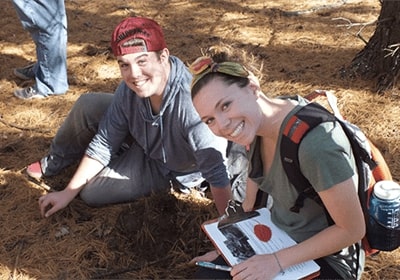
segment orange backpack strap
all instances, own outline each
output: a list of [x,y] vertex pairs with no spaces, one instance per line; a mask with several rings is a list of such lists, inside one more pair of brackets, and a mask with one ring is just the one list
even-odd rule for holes
[[372,170],[373,176],[376,182],[378,181],[385,180],[392,180],[392,176],[389,168],[382,154],[378,148],[369,140],[368,140],[371,150],[371,155],[373,160],[377,163],[377,167],[376,168]]

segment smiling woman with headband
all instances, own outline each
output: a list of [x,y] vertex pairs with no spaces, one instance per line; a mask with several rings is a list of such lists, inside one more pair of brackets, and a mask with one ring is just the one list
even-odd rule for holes
[[[191,92],[194,105],[204,123],[206,123],[213,133],[248,148],[249,169],[246,196],[242,206],[245,211],[253,210],[257,190],[261,189],[272,197],[271,217],[274,223],[299,243],[294,246],[278,251],[274,254],[256,255],[233,267],[230,273],[225,272],[215,275],[213,270],[199,269],[196,278],[227,278],[231,276],[235,279],[272,279],[281,271],[291,266],[310,260],[315,260],[321,267],[320,279],[359,279],[364,266],[364,255],[359,242],[365,234],[365,227],[363,215],[357,194],[357,178],[354,158],[349,142],[340,125],[335,122],[322,123],[305,136],[299,147],[299,159],[301,170],[317,192],[333,220],[333,224],[329,224],[323,208],[310,199],[304,200],[304,206],[299,213],[294,213],[289,210],[298,197],[298,193],[287,177],[280,160],[280,142],[283,129],[291,116],[307,104],[306,100],[298,95],[291,98],[271,98],[262,93],[258,80],[248,69],[253,69],[250,65],[239,63],[237,59],[229,59],[229,52],[216,52],[212,55],[200,57],[189,67],[193,75]],[[197,257],[192,261],[212,261],[216,257],[216,253],[209,253],[203,256]]]

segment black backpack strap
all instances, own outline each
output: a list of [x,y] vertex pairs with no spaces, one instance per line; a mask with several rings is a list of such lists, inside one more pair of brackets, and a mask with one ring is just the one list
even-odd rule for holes
[[330,112],[320,105],[315,103],[309,103],[298,111],[296,114],[291,117],[283,130],[280,150],[282,165],[290,181],[296,188],[299,194],[294,206],[289,210],[298,213],[304,204],[304,199],[308,198],[312,199],[322,206],[324,206],[317,193],[311,185],[307,178],[301,173],[298,155],[299,145],[304,136],[312,129],[323,122],[334,121],[337,119]]

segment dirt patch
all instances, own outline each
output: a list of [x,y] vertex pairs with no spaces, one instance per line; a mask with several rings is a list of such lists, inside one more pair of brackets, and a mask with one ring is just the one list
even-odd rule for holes
[[[132,278],[138,279],[189,278],[194,269],[186,264],[190,259],[206,251],[212,247],[200,230],[201,222],[217,215],[209,198],[196,194],[185,196],[174,193],[143,199],[134,203],[100,208],[89,208],[77,198],[64,210],[48,219],[41,219],[36,199],[46,191],[24,175],[24,166],[44,156],[54,135],[75,101],[80,95],[89,92],[113,92],[120,80],[118,67],[109,50],[109,40],[114,26],[127,16],[139,15],[154,18],[163,26],[170,52],[188,63],[201,54],[201,50],[221,41],[252,52],[265,63],[262,85],[265,92],[273,96],[289,94],[306,94],[316,89],[334,90],[339,99],[339,106],[346,117],[359,125],[383,152],[396,180],[400,182],[399,89],[393,89],[382,95],[374,94],[372,82],[347,78],[346,67],[365,44],[356,35],[361,25],[350,28],[345,23],[366,23],[377,19],[380,10],[379,1],[323,1],[295,1],[283,0],[271,1],[249,0],[216,1],[210,0],[108,1],[68,0],[66,4],[69,24],[68,65],[70,89],[66,95],[39,101],[22,101],[13,97],[12,90],[29,84],[12,76],[12,69],[27,64],[35,59],[34,45],[27,32],[23,30],[10,1],[5,1],[0,12],[0,65],[0,196],[2,202],[0,220],[3,228],[0,234],[0,279],[49,279]],[[368,259],[363,279],[396,279],[400,277],[400,251],[388,252]],[[72,166],[62,174],[45,182],[52,187],[64,187],[74,171]],[[367,40],[374,33],[374,25],[364,27],[360,35]]]

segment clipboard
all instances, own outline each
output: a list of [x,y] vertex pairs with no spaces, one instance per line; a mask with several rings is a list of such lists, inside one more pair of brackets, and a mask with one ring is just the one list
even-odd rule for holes
[[225,215],[222,216],[218,221],[218,228],[220,229],[247,219],[251,219],[251,218],[259,215],[260,214],[256,211],[245,212],[241,206],[241,204],[233,200],[230,200],[226,209],[225,210]]
[[[297,243],[285,232],[272,223],[269,210],[267,208],[263,208],[248,212],[244,212],[240,203],[230,200],[224,214],[220,218],[207,221],[202,224],[201,227],[216,249],[220,252],[222,256],[229,265],[233,266],[257,254],[270,254],[287,247],[293,246]],[[284,272],[277,275],[274,279],[291,279],[312,279],[316,277],[320,274],[320,267],[312,260],[287,268]],[[256,226],[267,227],[270,231],[269,239],[264,239],[262,235],[256,235]]]

